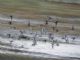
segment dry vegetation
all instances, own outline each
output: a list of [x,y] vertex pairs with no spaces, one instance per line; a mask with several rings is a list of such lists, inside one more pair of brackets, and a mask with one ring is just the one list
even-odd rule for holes
[[[31,0],[5,0],[7,1],[4,0],[0,0],[0,13],[6,15],[11,15],[20,17],[25,18],[32,19],[36,19],[40,20],[41,19],[46,20],[47,18],[47,16],[50,16],[48,15],[52,16],[56,15],[54,16],[69,17],[80,17],[80,7],[79,9],[80,5],[80,4],[68,4],[56,2],[50,2],[46,0],[33,0],[35,1]],[[67,32],[71,34],[77,34],[78,33],[79,35],[80,31],[80,27],[79,29],[80,23],[79,25],[80,21],[76,21],[75,24],[74,23],[69,21],[70,20],[65,19],[61,19],[59,20],[60,22],[58,25],[58,29],[61,31],[58,33],[62,34],[63,33],[67,33]],[[13,27],[13,26],[17,28],[15,29],[26,29],[31,28],[27,26],[28,25],[22,24],[14,24],[11,26],[10,26],[7,24],[0,24],[0,28],[1,26],[4,27]],[[40,25],[33,25],[35,26],[31,26],[32,28],[32,30],[40,30],[41,29]],[[73,24],[74,24],[76,28],[76,30],[75,31],[71,31],[71,28]],[[52,26],[46,26],[49,28],[46,28],[50,31],[55,32],[52,30]]]
[[71,16],[80,17],[80,7],[79,9],[80,5],[78,4],[68,4],[60,3],[52,2],[48,2],[45,0],[33,0],[35,1],[31,0],[5,0],[7,1],[3,0],[0,0],[0,13],[9,15],[10,14],[22,17],[27,18],[32,18],[36,19],[34,18],[40,19],[41,18],[45,18],[46,15],[52,15],[63,16],[70,17]]

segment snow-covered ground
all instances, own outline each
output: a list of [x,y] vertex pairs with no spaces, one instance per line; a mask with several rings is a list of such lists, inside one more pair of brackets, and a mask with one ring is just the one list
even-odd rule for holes
[[[48,57],[52,56],[51,57],[57,56],[64,57],[75,57],[80,58],[80,45],[78,45],[66,44],[60,43],[59,46],[56,46],[56,43],[52,49],[51,42],[47,42],[37,41],[37,45],[33,46],[32,47],[33,41],[31,40],[25,40],[21,39],[21,40],[9,38],[4,38],[0,37],[0,43],[9,44],[10,44],[10,41],[14,41],[11,43],[11,46],[3,45],[0,46],[0,48],[4,48],[2,47],[9,49],[14,49],[12,48],[16,49],[20,49],[19,50],[32,52],[39,53],[43,53],[42,57],[43,56],[44,57],[47,53]],[[3,52],[5,51],[2,52],[2,50],[0,50],[0,53],[8,53],[12,54],[14,52],[8,51]],[[19,54],[26,55],[27,55],[27,53],[21,53]],[[37,54],[36,56],[41,56]],[[16,53],[14,54],[18,54],[20,53]]]
[[[35,35],[36,34],[37,34],[36,39],[40,41],[46,40],[47,41],[51,41],[51,39],[49,37],[49,33],[51,33],[51,32],[39,31],[35,31],[35,32],[28,30],[21,30],[7,29],[0,29],[0,36],[4,38],[7,38],[9,33],[10,35],[11,33],[11,37],[14,39],[19,39],[17,38],[21,35],[20,31],[24,31],[23,32],[22,36],[23,34],[25,37],[29,37],[32,41],[32,39]],[[80,46],[80,36],[78,36],[80,35],[76,36],[72,35],[74,36],[70,35],[60,35],[53,33],[52,33],[52,37],[55,38],[53,39],[63,43],[66,43],[66,39],[67,41],[68,39],[69,43],[74,44],[79,44]],[[45,33],[44,34],[44,32],[45,32]],[[65,36],[66,36],[66,37],[65,38]],[[73,38],[74,38],[74,39],[73,40]]]
[[[44,31],[38,31],[34,32],[29,30],[23,30],[23,31],[22,35],[26,37],[29,37],[30,39],[25,38],[27,39],[19,39],[19,37],[21,34],[20,30],[6,29],[0,29],[0,53],[5,53],[3,54],[8,53],[13,54],[28,55],[38,56],[42,57],[40,56],[45,57],[50,57],[48,58],[52,57],[51,58],[57,57],[61,58],[59,57],[73,57],[80,58],[80,36],[73,36],[67,35],[66,37],[61,35],[59,35],[52,33],[53,40],[56,41],[57,41],[56,43],[55,41],[53,48],[52,47],[52,40],[49,35],[49,33],[50,33],[52,32]],[[37,44],[34,46],[32,46],[32,45],[34,41],[34,39],[32,38],[36,37]],[[15,52],[10,49],[14,49],[12,50],[16,49],[18,51],[26,51],[24,52]],[[70,41],[68,42],[70,43],[66,43],[66,40]],[[59,45],[60,46],[55,45],[57,44],[58,41]],[[10,37],[7,35],[11,34],[11,36]],[[75,37],[75,39],[74,40],[71,38]],[[47,41],[42,41],[45,40]],[[11,50],[8,50],[9,49]],[[29,52],[31,53],[28,53]]]

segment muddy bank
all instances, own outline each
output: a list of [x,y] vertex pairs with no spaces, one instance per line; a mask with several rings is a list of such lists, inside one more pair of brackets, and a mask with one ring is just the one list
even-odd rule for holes
[[64,58],[59,59],[53,58],[44,58],[38,57],[26,56],[22,56],[16,55],[4,54],[0,54],[0,60],[80,60],[79,58],[66,58],[62,59]]
[[49,0],[52,1],[58,2],[69,3],[73,3],[80,4],[80,0]]

